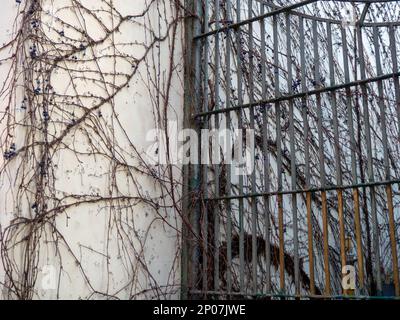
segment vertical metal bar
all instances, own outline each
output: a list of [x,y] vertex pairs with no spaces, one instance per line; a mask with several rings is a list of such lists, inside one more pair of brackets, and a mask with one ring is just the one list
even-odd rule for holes
[[[278,218],[279,240],[279,259],[280,281],[280,289],[282,293],[285,291],[285,277],[284,254],[284,226],[283,203],[283,199],[282,194],[277,194],[278,210]],[[281,117],[280,102],[275,102],[276,122],[277,165],[277,177],[278,191],[282,191],[282,146]],[[274,52],[274,73],[275,95],[276,97],[280,96],[279,75],[279,49],[278,45],[279,41],[278,34],[278,16],[274,14],[273,19],[273,30]]]
[[[382,142],[383,146],[384,164],[385,177],[388,181],[390,178],[390,172],[388,150],[388,143],[386,122],[385,105],[384,106],[383,80],[377,81],[378,91],[378,103],[380,111],[381,120]],[[376,66],[377,76],[382,75],[382,71],[380,54],[379,39],[379,32],[378,27],[373,27],[373,35],[374,47]]]
[[[376,284],[378,295],[382,295],[382,282],[381,278],[380,251],[379,237],[380,235],[379,226],[379,222],[377,214],[376,201],[376,196],[375,189],[371,189],[371,199],[372,203],[371,204],[373,224],[373,245],[375,257],[374,265],[376,276]],[[373,163],[372,162],[372,145],[371,148],[371,163],[370,165],[372,170]],[[373,179],[373,172],[371,172],[372,176]]]
[[[353,111],[351,97],[351,89],[346,87],[346,98],[347,120],[347,125],[349,130],[350,142],[351,165],[352,179],[353,184],[356,184],[358,180],[357,174],[356,163],[356,145],[354,128],[353,119]],[[362,259],[361,228],[360,219],[359,196],[359,192],[358,188],[353,188],[353,198],[355,214],[355,227],[357,243],[358,258],[361,263]],[[348,53],[348,47],[347,42],[346,31],[344,27],[341,28],[343,51],[343,59],[344,67],[345,83],[350,82],[349,70]],[[361,276],[363,272],[362,267],[359,271],[360,275],[360,284],[361,282]]]
[[[299,250],[298,227],[297,204],[297,194],[293,192],[292,197],[292,203],[293,225],[294,249],[294,267],[295,285],[295,289],[296,295],[300,295],[299,263]],[[291,98],[288,103],[289,103],[289,119],[290,123],[289,127],[290,135],[290,151],[291,173],[291,186],[292,190],[296,190],[297,186],[296,154],[295,141],[294,114],[294,103]],[[292,64],[291,31],[291,23],[290,19],[291,17],[288,12],[286,15],[286,31],[287,63],[287,70],[288,74],[287,81],[289,95],[293,94],[293,88],[292,84],[293,80]]]
[[[193,289],[198,289],[199,272],[200,242],[199,243],[200,235],[200,224],[201,218],[200,214],[201,210],[200,203],[200,199],[196,197],[194,207],[193,222],[194,240],[192,256],[192,277],[193,281],[192,285]],[[201,88],[201,61],[200,63],[201,55],[201,42],[194,39],[194,65],[195,69],[194,76],[194,95],[193,100],[195,113],[200,112],[201,108],[199,99]],[[200,165],[197,163],[192,164],[193,172],[193,182],[192,182],[194,194],[198,194],[201,187],[201,174]],[[194,8],[198,17],[194,20],[194,36],[195,36],[201,33],[201,23],[200,18],[202,15],[201,1],[196,1]],[[198,133],[199,131],[199,127],[195,122],[193,126]],[[199,156],[200,146],[194,146],[198,148],[197,153]]]
[[[241,196],[239,199],[239,273],[240,291],[244,293],[244,268],[245,264],[244,257],[244,211],[243,190],[243,176],[241,173],[239,176],[239,195]],[[238,101],[239,106],[243,104],[243,89],[242,82],[243,78],[242,67],[242,57],[241,34],[240,26],[236,32],[237,59],[237,79]],[[236,0],[236,15],[237,21],[241,21],[241,0]],[[238,121],[238,129],[242,130],[243,128],[242,109],[238,109],[237,113]],[[242,156],[243,149],[239,150]]]
[[397,248],[396,231],[394,215],[393,196],[392,186],[387,184],[386,189],[388,203],[389,225],[390,240],[391,244],[392,258],[393,276],[395,288],[395,295],[398,296],[400,295],[399,280],[399,272],[398,261]]
[[[256,294],[257,292],[257,197],[253,197],[251,200],[251,211],[252,233],[252,271],[253,293]],[[253,23],[249,23],[249,76],[249,99],[250,103],[254,103],[254,58],[254,48]],[[251,187],[252,193],[256,193],[256,182],[255,167],[255,163],[252,164],[251,181]],[[254,107],[251,107],[249,111],[250,113],[250,129],[254,131],[255,129],[255,112]],[[248,0],[248,11],[249,19],[251,19],[253,15],[253,0]],[[252,152],[256,152],[253,149]]]
[[[188,222],[186,214],[183,218],[182,231],[182,251],[181,256],[182,254],[181,261],[181,291],[180,296],[182,300],[187,300],[189,296],[189,278],[188,274],[189,268],[189,247],[190,249],[188,238],[189,232],[189,228],[185,224],[185,219],[187,224]],[[189,185],[188,181],[189,173],[187,166],[183,166],[183,194],[188,196],[189,192]],[[188,199],[183,198],[182,205],[184,208],[188,208]]]
[[[359,192],[358,188],[353,188],[352,192],[353,196],[354,208],[354,214],[355,230],[357,249],[357,258],[359,281],[359,285],[361,292],[364,287],[364,260],[362,244],[362,231],[360,213],[359,196]],[[353,182],[356,183],[358,179],[356,174],[353,172]],[[363,16],[367,9],[368,9],[369,5],[366,5],[364,9]],[[354,158],[356,154],[351,154],[352,161],[356,161]],[[347,42],[345,42],[346,47],[345,48],[347,57]],[[358,39],[358,34],[356,31],[356,36]],[[346,38],[344,33],[345,40]],[[357,44],[354,45],[357,46]]]
[[[232,231],[231,200],[228,199],[226,204],[227,210],[227,236],[226,234],[227,242],[227,268],[226,272],[227,284],[227,290],[229,294],[232,289],[232,274],[231,270],[232,264]],[[231,104],[231,38],[231,34],[230,29],[227,29],[226,34],[226,58],[225,56],[226,70],[225,78],[226,86],[226,109],[230,108]],[[231,136],[226,137],[227,151],[227,156],[229,161],[226,165],[226,194],[228,198],[231,194],[231,168],[230,159],[232,152],[230,149],[232,143],[231,140]],[[226,0],[226,20],[227,22],[231,20],[231,0]],[[229,110],[226,114],[226,127],[228,133],[231,126],[231,116]]]
[[[365,130],[367,156],[367,160],[368,182],[374,182],[373,162],[370,121],[369,112],[368,98],[367,85],[363,84],[361,87],[363,103],[363,111]],[[373,247],[375,255],[375,271],[377,279],[377,288],[380,293],[382,289],[381,282],[380,258],[379,237],[378,219],[377,216],[376,199],[376,195],[374,186],[370,186],[371,208],[371,212],[373,228]],[[362,34],[360,25],[357,29],[358,39],[358,44],[360,67],[360,74],[361,80],[366,79],[366,71],[364,53]]]
[[[271,294],[271,259],[270,236],[270,196],[264,196],[265,216],[265,244],[266,266],[266,293]],[[270,166],[268,144],[269,146],[268,137],[268,112],[267,107],[263,104],[263,127],[262,131],[263,135],[264,178],[264,186],[265,192],[270,192],[270,178],[269,174]],[[266,68],[266,40],[265,19],[260,20],[261,28],[261,53],[262,93],[262,99],[266,101],[267,95]],[[265,9],[264,4],[261,3],[261,15],[265,14]]]
[[358,268],[359,282],[360,290],[363,291],[364,285],[364,260],[362,242],[362,232],[360,212],[359,196],[359,192],[357,188],[353,188],[353,196],[355,215],[354,220],[355,218],[355,231],[356,235],[357,253],[357,262]]
[[[341,160],[340,154],[339,131],[338,116],[336,96],[336,92],[332,91],[330,96],[331,100],[332,110],[333,123],[334,139],[335,161],[336,173],[336,185],[343,185],[342,172],[340,158]],[[343,196],[343,192],[340,188],[338,191],[337,189],[338,203],[338,215],[340,234],[340,253],[342,271],[346,263],[345,240],[345,226],[344,219]],[[335,85],[335,72],[333,56],[332,29],[331,23],[327,23],[327,38],[328,58],[330,81],[330,85],[333,86]]]
[[[208,256],[209,252],[208,235],[208,205],[206,202],[203,214],[202,230],[203,248],[203,258],[202,262],[203,264],[202,273],[203,284],[202,284],[204,293],[208,291]],[[203,111],[206,112],[209,110],[208,102],[208,78],[209,42],[208,37],[203,37],[203,55],[202,59],[203,79]],[[203,184],[203,194],[205,199],[209,198],[208,197],[208,172],[209,168],[206,161],[203,165]],[[204,0],[204,15],[203,28],[204,32],[208,32],[209,28],[209,5],[208,0]],[[203,129],[208,129],[209,122],[210,118],[206,117],[204,120]]]
[[[393,73],[397,73],[399,71],[398,64],[397,52],[396,48],[395,33],[394,26],[390,24],[389,28],[389,32],[390,48],[393,67]],[[398,134],[400,140],[400,91],[399,78],[398,76],[394,76],[393,80],[394,82],[395,92],[396,106],[397,118]]]
[[[181,274],[182,280],[181,298],[185,299],[189,298],[190,289],[195,288],[197,284],[197,273],[199,253],[199,208],[200,210],[198,197],[193,204],[191,200],[193,193],[199,193],[199,184],[200,172],[197,164],[183,166],[184,179],[183,200],[183,206],[185,214],[183,221],[182,239],[183,243],[182,250],[182,270]],[[185,7],[194,14],[185,20],[185,34],[186,52],[184,64],[185,66],[185,74],[184,119],[184,126],[193,129],[198,130],[198,128],[192,120],[192,114],[199,112],[199,101],[198,99],[200,87],[200,46],[199,42],[193,40],[196,35],[200,34],[199,20],[196,14],[201,15],[198,4],[190,0],[186,0]]]
[[[325,294],[330,296],[330,281],[329,258],[329,252],[328,213],[327,204],[326,191],[322,190],[321,193],[321,197],[323,228],[323,235],[324,257],[325,281]],[[324,146],[322,126],[323,126],[323,118],[321,102],[321,95],[317,93],[316,97],[317,113],[317,126],[319,146],[320,177],[321,184],[321,188],[325,188],[326,184],[326,180],[324,154]],[[312,24],[313,34],[313,42],[315,77],[314,82],[320,87],[320,67],[318,43],[318,38],[317,21],[313,20]]]
[[[399,296],[400,295],[399,282],[399,272],[397,260],[396,234],[395,232],[394,213],[392,192],[392,188],[388,185],[387,190],[388,199],[391,199],[388,202],[389,214],[390,232],[392,247],[392,253],[394,253],[394,258],[393,268],[394,276],[396,287],[396,295]],[[394,26],[390,24],[389,29],[390,48],[393,67],[393,73],[398,73],[398,64],[397,55]],[[394,75],[393,82],[394,81],[395,92],[396,106],[397,118],[398,136],[400,140],[400,92],[399,77]]]
[[[312,207],[312,196],[311,192],[307,191],[306,194],[307,226],[308,238],[309,271],[310,275],[310,291],[311,295],[315,295],[315,286],[314,263],[313,236]],[[304,149],[306,189],[310,189],[310,164],[309,141],[309,129],[308,118],[307,101],[306,97],[302,97],[302,116],[304,131]],[[307,88],[306,81],[306,72],[305,45],[304,22],[304,18],[300,16],[299,19],[300,54],[301,76],[301,86],[302,92],[306,92]]]
[[[220,246],[220,230],[219,203],[217,200],[214,210],[214,290],[219,291],[220,284],[219,273],[219,268],[220,260],[219,262]],[[218,111],[220,102],[219,91],[219,87],[220,77],[219,73],[220,69],[220,33],[216,33],[215,36],[215,71],[214,98],[215,104],[214,108]],[[215,197],[218,198],[219,196],[220,183],[219,182],[220,172],[220,168],[219,164],[215,164],[214,167],[215,193]],[[219,29],[220,25],[220,0],[215,0],[215,28]],[[218,130],[219,126],[219,114],[215,114],[215,129]],[[213,152],[219,153],[219,150],[213,150]]]
[[[356,148],[355,135],[353,121],[353,114],[351,96],[351,89],[346,87],[346,106],[348,114],[347,120],[348,124],[350,139],[350,143],[352,180],[353,184],[356,184],[358,180],[356,166]],[[357,246],[358,271],[359,275],[361,290],[363,286],[363,268],[362,241],[361,235],[362,233],[360,218],[359,193],[358,188],[353,188],[352,193],[353,193],[353,197],[355,216],[355,227]],[[346,35],[346,31],[344,27],[342,27],[341,32],[342,32],[343,54],[345,81],[347,84],[350,80],[349,73],[348,52],[347,39]]]
[[[394,215],[393,204],[392,187],[388,184],[386,187],[387,198],[388,202],[389,224],[389,229],[391,246],[392,256],[393,278],[394,279],[395,289],[396,295],[399,295],[399,276],[398,272],[397,249],[395,229]],[[378,84],[378,96],[379,94],[378,102],[380,111],[383,151],[384,156],[385,178],[388,182],[390,179],[389,148],[388,143],[385,108],[384,101],[384,92],[383,83],[380,79],[377,84]],[[374,26],[373,31],[374,44],[377,72],[377,76],[382,75],[381,59],[380,55],[379,38],[379,32],[378,27]]]

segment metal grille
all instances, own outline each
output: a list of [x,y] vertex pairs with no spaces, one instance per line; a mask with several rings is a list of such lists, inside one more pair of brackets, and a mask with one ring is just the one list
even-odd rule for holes
[[[206,298],[304,297],[381,296],[399,296],[398,241],[400,210],[400,96],[398,58],[400,34],[398,18],[400,7],[396,2],[366,1],[309,1],[203,0],[187,2],[193,18],[186,26],[189,58],[186,106],[189,110],[186,122],[203,135],[199,156],[199,165],[193,164],[185,169],[188,185],[186,203],[188,217],[184,235],[183,272],[184,292],[187,297]],[[228,154],[223,154],[213,139],[203,138],[205,130],[237,129],[251,130],[254,140],[243,135],[228,144]],[[244,146],[251,149],[249,161],[252,169],[246,174],[238,174],[235,166],[225,158],[239,148],[239,154],[245,154]],[[201,163],[201,156],[205,159],[218,158],[219,162]],[[355,271],[355,290],[351,285],[351,270]]]

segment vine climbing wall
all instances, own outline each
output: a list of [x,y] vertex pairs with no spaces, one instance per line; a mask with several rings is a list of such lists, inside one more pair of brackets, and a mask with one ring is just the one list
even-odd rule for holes
[[168,120],[181,123],[183,86],[182,39],[181,20],[185,14],[179,0],[16,0],[2,1],[0,44],[0,147],[2,155],[0,159],[0,289],[3,299],[66,299],[117,298],[128,299],[177,297],[179,293],[181,170],[176,166],[155,166],[148,163],[146,153],[153,142],[146,140],[146,132],[155,128],[166,130]]

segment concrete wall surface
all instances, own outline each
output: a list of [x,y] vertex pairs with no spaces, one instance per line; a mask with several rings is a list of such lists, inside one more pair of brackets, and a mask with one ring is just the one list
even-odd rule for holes
[[157,158],[157,150],[145,135],[154,128],[164,128],[167,120],[181,124],[183,105],[182,35],[178,2],[166,0],[20,0],[2,1],[0,16],[0,60],[0,148],[3,155],[0,159],[0,239],[1,243],[0,288],[4,299],[30,298],[37,299],[110,299],[175,298],[179,296],[180,272],[180,168],[148,165],[148,149]]

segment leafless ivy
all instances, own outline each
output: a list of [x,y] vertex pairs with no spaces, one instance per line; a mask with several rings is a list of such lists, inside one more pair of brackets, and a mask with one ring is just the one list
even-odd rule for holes
[[[151,105],[141,105],[128,115],[134,118],[141,118],[140,107],[153,115],[153,126],[164,128],[170,116],[175,116],[171,106],[172,82],[178,82],[182,59],[176,53],[182,42],[180,36],[181,21],[185,14],[180,0],[145,0],[141,5],[130,4],[135,14],[123,16],[125,1],[102,0],[93,5],[90,1],[78,0],[55,1],[49,0],[21,0],[15,20],[12,40],[1,48],[2,62],[10,65],[9,72],[0,92],[2,100],[0,118],[3,130],[0,134],[0,146],[4,159],[0,169],[2,193],[10,195],[7,199],[8,224],[0,224],[1,257],[6,277],[2,283],[6,298],[30,299],[38,296],[38,275],[43,262],[43,252],[53,252],[58,270],[57,298],[60,294],[61,278],[68,277],[66,264],[72,259],[85,282],[88,295],[81,298],[99,297],[116,298],[120,297],[139,298],[167,297],[178,292],[179,223],[181,214],[180,169],[173,166],[158,168],[148,166],[128,131],[130,126],[119,117],[121,101],[120,96],[137,82],[146,88]],[[176,257],[169,270],[168,283],[160,285],[154,277],[144,253],[154,224],[160,224],[176,238]],[[72,215],[84,216],[90,208],[100,208],[98,214],[108,218],[104,253],[81,245],[76,246],[76,239],[66,239],[64,232]],[[63,191],[58,179],[67,173],[61,169],[64,161],[75,161],[79,164],[89,164],[85,168],[101,180],[105,187],[91,186],[90,190]],[[100,290],[92,282],[92,276],[82,261],[82,249],[85,253],[105,256],[107,290]],[[117,259],[128,276],[117,290],[111,287],[112,276],[110,269],[113,259]],[[138,213],[147,219],[147,229],[142,230],[136,223]],[[156,195],[147,193],[142,185],[144,181],[153,185]],[[82,171],[71,173],[74,180],[91,176]],[[98,162],[104,163],[100,171]]]

